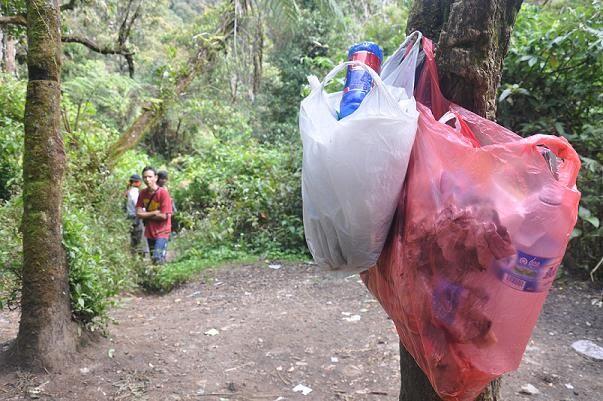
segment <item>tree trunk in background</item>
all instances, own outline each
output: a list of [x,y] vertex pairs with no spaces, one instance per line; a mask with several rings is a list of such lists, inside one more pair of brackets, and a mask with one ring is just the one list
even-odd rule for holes
[[3,67],[5,72],[15,75],[16,73],[16,46],[17,40],[7,34],[5,34],[4,39],[4,54]]
[[258,15],[257,15],[255,23],[256,35],[252,47],[253,68],[252,83],[252,91],[251,96],[253,102],[260,90],[262,71],[264,44],[265,37],[264,36],[263,26],[264,22],[261,14],[261,10],[257,10]]
[[18,336],[10,352],[12,360],[22,366],[34,370],[60,368],[75,349],[76,342],[75,325],[71,320],[67,262],[62,245],[61,220],[62,185],[65,166],[65,155],[61,130],[60,92],[61,50],[60,15],[58,0],[28,0],[27,4],[28,16],[27,36],[28,40],[28,71],[29,77],[24,120],[25,132],[23,164],[23,195],[24,211],[22,224],[23,236],[23,259],[21,313]]
[[[486,118],[494,119],[496,110],[496,91],[500,81],[503,61],[508,49],[510,38],[517,14],[522,4],[522,0],[414,0],[407,24],[407,34],[417,29],[436,44],[436,57],[442,90],[446,97],[456,103]],[[400,356],[401,389],[399,401],[436,401],[440,400],[426,377],[409,353],[400,345]],[[500,379],[496,379],[488,386],[475,401],[500,401]]]
[[1,28],[0,29],[0,72],[4,72],[4,46],[4,37],[5,35]]
[[16,72],[16,40],[7,33],[0,30],[0,71],[8,73],[15,74]]

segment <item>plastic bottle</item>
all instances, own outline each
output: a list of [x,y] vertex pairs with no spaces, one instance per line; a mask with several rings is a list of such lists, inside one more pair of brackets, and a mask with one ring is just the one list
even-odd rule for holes
[[559,221],[564,214],[560,210],[562,203],[562,192],[553,185],[547,185],[534,197],[529,199],[525,217],[514,236],[513,241],[517,251],[515,261],[499,271],[499,278],[507,285],[517,290],[528,292],[542,292],[548,290],[556,275],[557,269],[564,254],[568,239],[565,233],[571,222]]
[[[355,66],[348,66],[344,90],[340,105],[339,120],[353,113],[359,106],[366,95],[371,90],[372,84],[372,79],[369,73],[361,67]],[[350,47],[348,51],[348,61],[360,61],[372,68],[375,72],[380,73],[383,56],[382,49],[376,44],[372,42],[361,42]]]

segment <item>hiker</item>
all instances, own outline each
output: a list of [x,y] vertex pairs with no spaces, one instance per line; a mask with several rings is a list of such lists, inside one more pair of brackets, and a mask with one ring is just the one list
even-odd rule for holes
[[144,235],[144,226],[142,220],[136,216],[136,206],[139,196],[139,187],[141,186],[142,180],[138,174],[133,174],[129,180],[125,196],[126,196],[126,207],[127,219],[131,221],[130,234],[130,243],[132,255],[139,254],[143,257],[148,253],[148,246]]
[[158,186],[157,181],[158,177],[155,168],[147,166],[142,170],[142,176],[147,188],[141,191],[136,206],[136,216],[143,220],[145,227],[145,236],[147,240],[152,260],[154,264],[161,264],[165,263],[168,241],[170,236],[171,228],[172,201],[167,189]]
[[165,187],[167,183],[168,179],[168,175],[167,171],[163,170],[161,170],[157,172],[157,185],[160,187]]
[[[159,187],[162,187],[167,189],[166,185],[168,180],[168,174],[166,170],[161,170],[157,172],[157,183]],[[173,198],[172,201],[172,209],[171,224],[171,228],[174,233],[179,229],[177,227],[178,223],[177,218],[173,215],[177,213],[177,208]]]

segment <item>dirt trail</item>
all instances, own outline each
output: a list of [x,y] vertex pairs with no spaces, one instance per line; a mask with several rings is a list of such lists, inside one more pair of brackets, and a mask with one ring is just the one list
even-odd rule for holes
[[[276,270],[263,263],[251,266],[230,266],[204,273],[200,279],[163,296],[134,295],[122,297],[119,305],[111,313],[117,324],[110,326],[110,337],[86,349],[75,364],[59,374],[44,375],[12,374],[0,376],[0,400],[211,400],[396,400],[399,383],[398,342],[393,325],[356,276],[344,278],[317,272],[309,265],[284,264]],[[575,340],[589,339],[603,345],[603,309],[596,304],[601,294],[587,284],[558,282],[550,295],[520,369],[505,378],[503,392],[505,401],[535,400],[598,401],[603,391],[603,363],[586,359],[574,352],[569,345]],[[18,316],[16,312],[0,312],[0,344],[5,344],[16,335]],[[527,382],[537,387],[541,393],[529,396],[517,393]],[[293,390],[300,384],[312,390],[307,396]]]

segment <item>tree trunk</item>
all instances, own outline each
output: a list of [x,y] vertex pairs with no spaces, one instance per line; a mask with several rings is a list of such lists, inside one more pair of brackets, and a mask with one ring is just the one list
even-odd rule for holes
[[5,35],[3,31],[2,32],[2,27],[0,27],[0,71],[4,71],[4,52],[5,54],[4,46],[5,48],[4,41],[4,37]]
[[7,33],[4,37],[4,54],[3,67],[4,71],[13,75],[16,75],[16,39],[12,37]]
[[419,29],[437,45],[436,57],[439,69],[441,88],[447,98],[475,113],[494,120],[496,108],[496,91],[500,81],[503,60],[507,52],[510,38],[516,17],[523,0],[416,0],[412,7],[407,26],[407,33]]
[[264,42],[263,19],[260,11],[258,10],[258,14],[255,21],[256,27],[256,35],[252,47],[253,68],[252,83],[252,102],[260,91],[263,58]]
[[61,42],[59,5],[57,0],[28,0],[27,4],[28,16],[28,83],[24,121],[25,131],[23,166],[23,195],[24,211],[22,224],[23,234],[23,256],[21,317],[18,335],[11,351],[13,361],[24,367],[34,370],[60,368],[75,349],[76,342],[75,325],[71,320],[67,262],[62,246],[61,217],[62,185],[65,163],[65,155],[60,127],[61,117],[60,100]]
[[[417,30],[421,31],[436,44],[436,55],[442,91],[448,99],[486,118],[494,119],[496,110],[496,91],[500,81],[503,61],[508,49],[510,37],[522,0],[414,0],[407,25],[407,33]],[[436,401],[440,400],[426,377],[410,354],[400,345],[400,360],[401,388],[399,401]],[[500,379],[496,379],[488,386],[475,401],[500,401]]]

